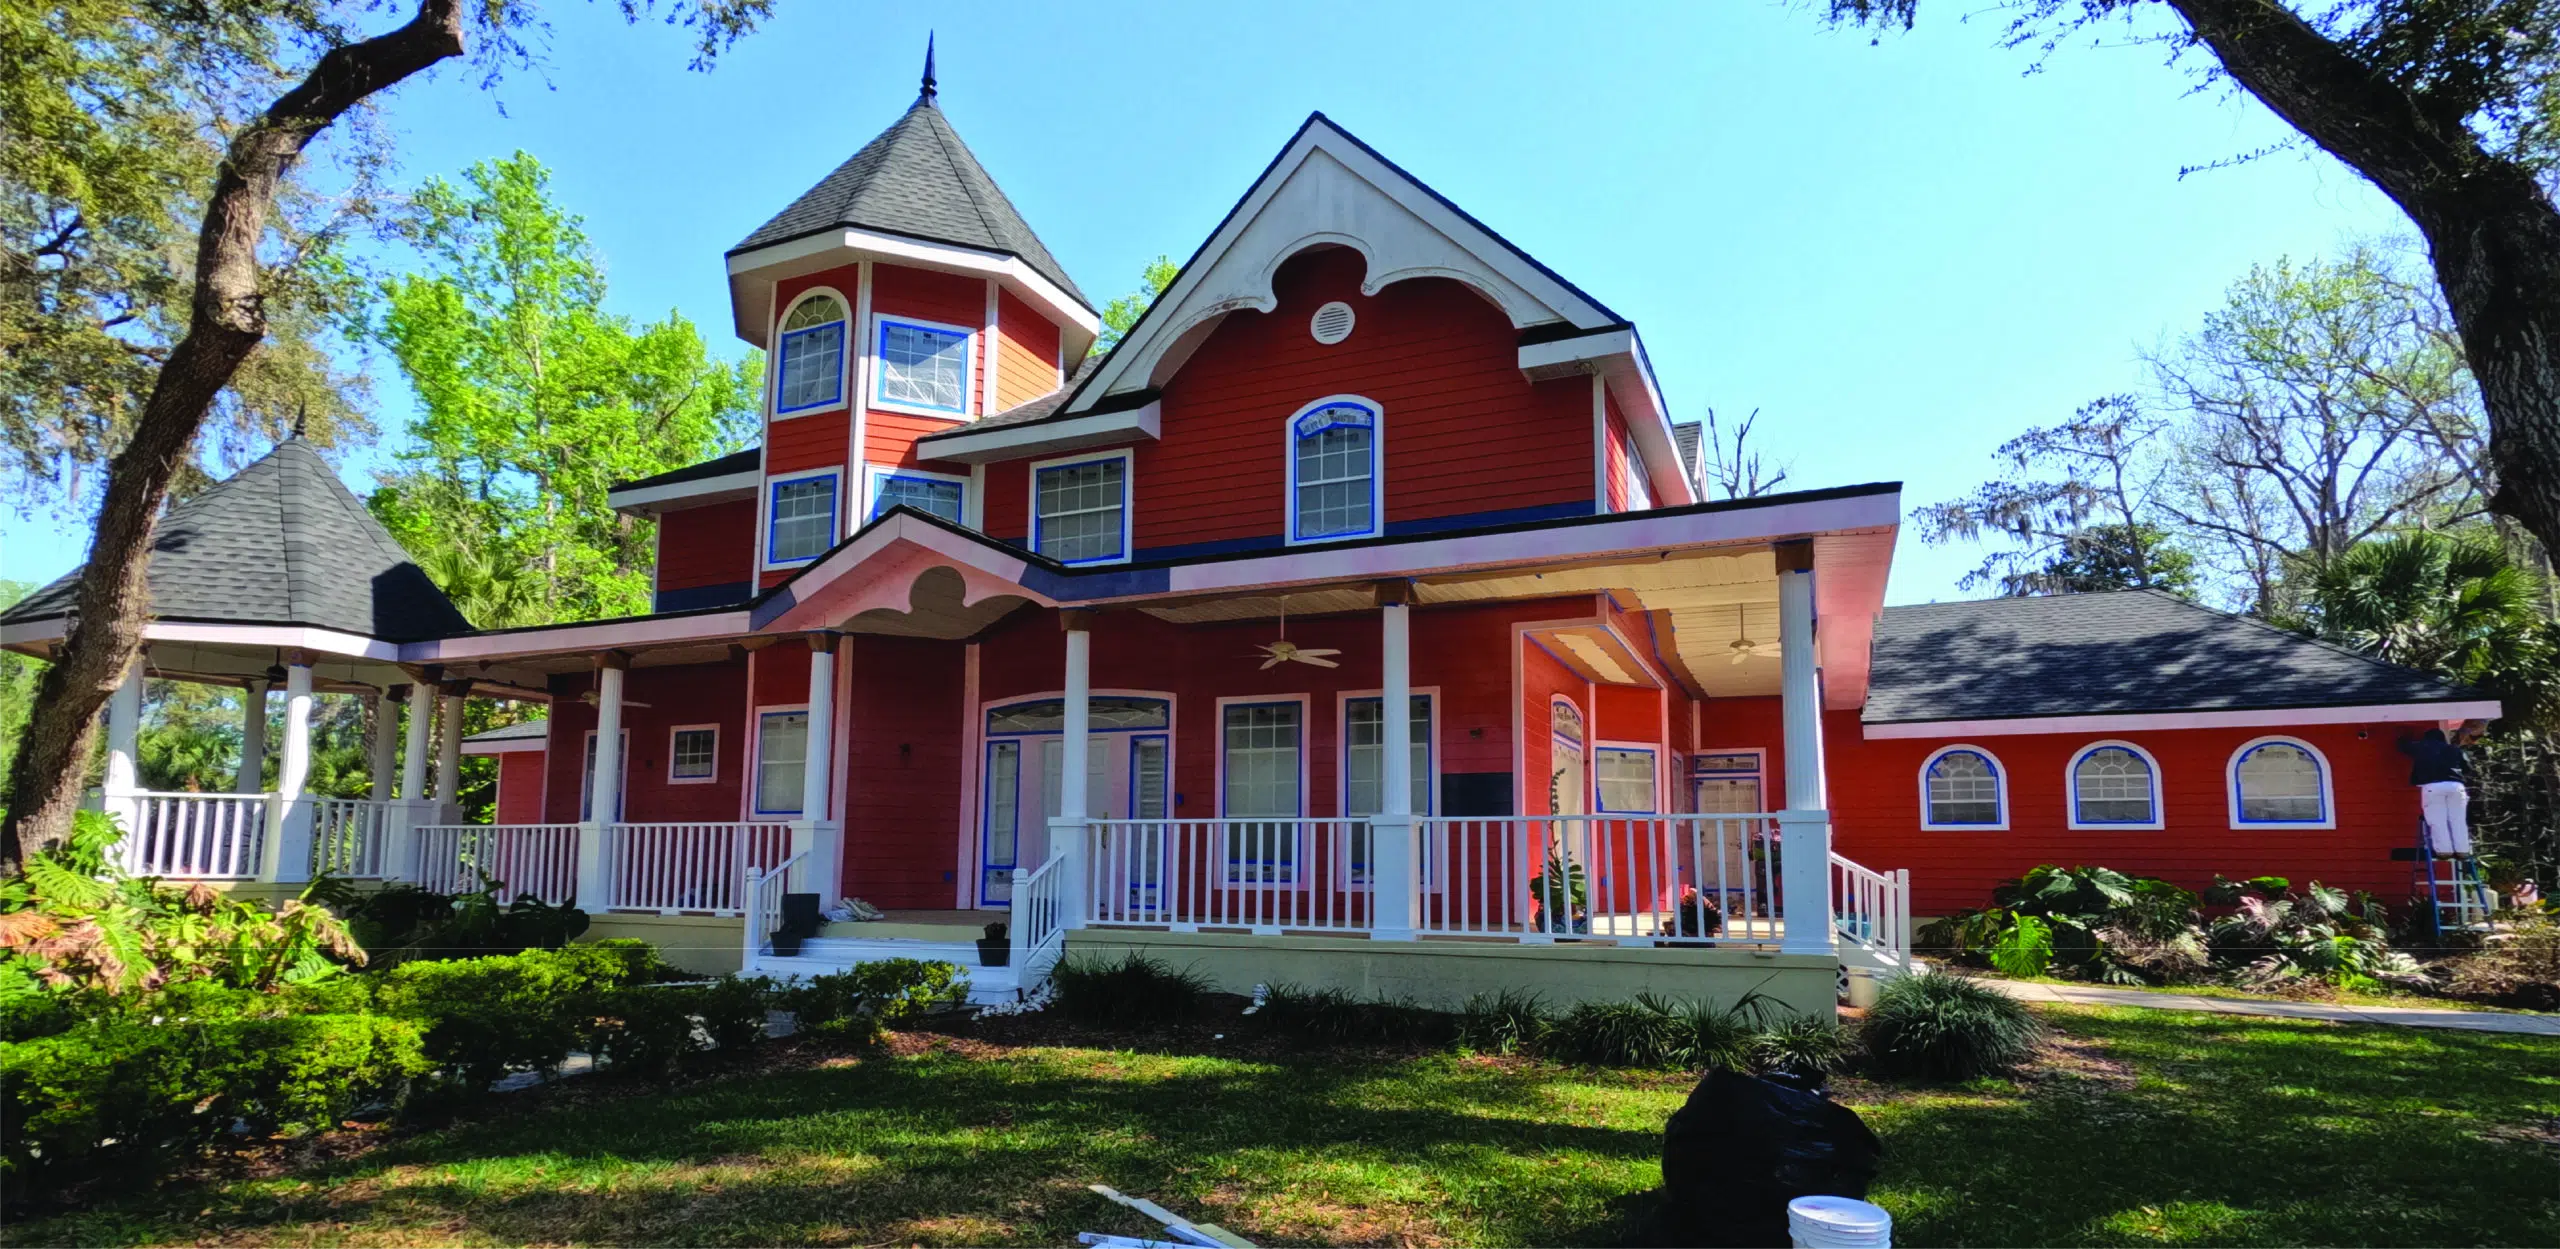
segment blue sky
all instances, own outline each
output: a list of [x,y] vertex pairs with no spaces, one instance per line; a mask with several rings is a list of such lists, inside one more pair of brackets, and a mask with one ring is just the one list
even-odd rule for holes
[[[1991,449],[2018,431],[2140,382],[2139,350],[2190,326],[2249,265],[2403,228],[2391,205],[2344,167],[2309,149],[2181,178],[2179,171],[2259,149],[2290,134],[2254,101],[2206,91],[2118,27],[2062,51],[2034,75],[2027,54],[1999,48],[2000,13],[1967,22],[1957,0],[1926,4],[1919,31],[1882,38],[1824,28],[1807,5],[1728,0],[1659,5],[1558,5],[872,5],[786,0],[777,19],[706,75],[686,72],[684,38],[659,26],[623,29],[609,4],[554,3],[549,67],[486,92],[458,66],[388,101],[407,180],[521,149],[542,158],[606,258],[616,310],[647,318],[677,308],[732,348],[720,254],[889,123],[913,100],[927,25],[938,30],[944,111],[1095,304],[1127,290],[1149,257],[1188,255],[1310,111],[1319,109],[1640,326],[1677,419],[1761,412],[1757,436],[1802,487],[1900,479],[1908,506],[1953,496],[1992,472]],[[10,516],[0,522],[0,577],[42,582],[78,563],[86,534]],[[1952,598],[1973,551],[1925,548],[1905,531],[1890,601]],[[383,427],[397,434],[408,400],[397,377],[377,368]],[[368,489],[370,457],[344,471]]]

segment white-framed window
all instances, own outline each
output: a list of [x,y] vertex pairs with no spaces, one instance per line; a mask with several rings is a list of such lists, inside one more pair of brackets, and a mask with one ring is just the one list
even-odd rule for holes
[[757,815],[795,815],[802,814],[808,732],[808,711],[806,705],[758,707],[752,811]]
[[837,468],[809,473],[780,475],[768,479],[766,493],[766,532],[763,567],[772,568],[799,565],[822,554],[834,544],[837,531],[837,503],[841,473]]
[[2234,828],[2334,828],[2334,810],[2330,788],[2330,771],[2324,755],[2311,745],[2293,737],[2261,737],[2243,744],[2230,758],[2228,781],[2231,823]]
[[1298,881],[1302,852],[1299,819],[1303,814],[1307,762],[1304,748],[1308,698],[1300,697],[1219,699],[1220,747],[1218,762],[1219,814],[1227,822],[1226,879],[1231,882],[1290,885]]
[[969,414],[972,380],[972,352],[976,328],[877,315],[873,337],[875,380],[872,407],[885,410],[964,418]]
[[891,508],[903,504],[958,524],[964,523],[968,478],[914,469],[871,466],[869,470],[868,506],[865,513],[865,521],[877,519]]
[[810,292],[793,305],[783,318],[776,357],[774,410],[778,418],[841,405],[844,397],[845,346],[847,321],[842,301],[830,292]]
[[[1383,808],[1386,753],[1382,694],[1343,694],[1340,705],[1343,751],[1341,810],[1344,817],[1356,819],[1377,815]],[[1434,716],[1437,690],[1413,690],[1409,704],[1409,812],[1418,816],[1431,816],[1436,788]],[[1370,879],[1371,841],[1367,824],[1351,828],[1343,867],[1336,872],[1345,885],[1365,886]]]
[[1585,752],[1586,734],[1585,720],[1578,706],[1568,698],[1557,694],[1550,702],[1550,765],[1548,781],[1549,814],[1578,815],[1587,813]]
[[707,784],[717,781],[718,726],[714,724],[676,725],[671,729],[669,757],[669,784]]
[[1765,770],[1765,750],[1759,747],[1693,751],[1690,761],[1695,812],[1702,814],[1751,814],[1764,812],[1763,781]]
[[1658,810],[1657,751],[1655,747],[1621,744],[1598,746],[1593,753],[1599,811],[1605,813],[1651,813]]
[[1622,486],[1626,510],[1646,510],[1655,507],[1647,466],[1629,430],[1624,443],[1623,477]]
[[617,791],[613,797],[611,814],[603,817],[594,815],[593,779],[596,759],[597,734],[594,729],[585,730],[580,776],[579,821],[600,820],[604,822],[621,821],[625,797],[628,792],[628,778],[630,762],[629,730],[623,730],[620,736],[621,751],[617,762]]
[[1287,532],[1289,543],[1323,542],[1376,536],[1383,532],[1383,410],[1377,403],[1357,395],[1334,395],[1305,406],[1290,416],[1285,437],[1288,469]]
[[2006,777],[2003,767],[1992,753],[1973,745],[1952,745],[1931,753],[1920,769],[1921,828],[1925,829],[2000,831],[2007,829]]
[[2069,798],[2069,828],[2076,829],[2160,830],[2163,826],[2160,773],[2156,759],[2145,749],[2130,742],[2110,740],[2091,743],[2074,753],[2066,772],[2066,793]]
[[1123,450],[1035,462],[1031,467],[1031,546],[1035,552],[1067,564],[1100,564],[1126,562],[1130,557],[1132,452]]

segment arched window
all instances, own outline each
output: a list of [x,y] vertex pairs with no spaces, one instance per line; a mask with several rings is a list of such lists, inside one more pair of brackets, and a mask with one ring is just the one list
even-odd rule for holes
[[1551,723],[1549,797],[1549,813],[1559,815],[1587,814],[1585,776],[1585,724],[1579,708],[1568,699],[1558,696],[1551,700]]
[[1948,746],[1931,755],[1921,769],[1922,828],[1929,829],[2005,830],[2006,826],[2005,778],[1997,760],[1985,750],[1970,746]]
[[1287,435],[1289,483],[1288,502],[1288,541],[1311,542],[1375,536],[1382,532],[1381,409],[1371,401],[1354,396],[1331,396],[1299,410],[1290,419]]
[[2162,828],[2157,764],[2147,752],[2129,742],[2098,742],[2082,748],[2072,759],[2066,779],[2071,802],[2069,825],[2073,828]]
[[783,320],[777,364],[776,415],[782,415],[832,406],[842,402],[846,328],[843,306],[833,295],[811,295],[793,306]]
[[2249,741],[2234,753],[2230,767],[2231,814],[2233,827],[2301,827],[2324,828],[2333,826],[2327,766],[2323,757],[2308,744],[2292,738],[2269,737]]

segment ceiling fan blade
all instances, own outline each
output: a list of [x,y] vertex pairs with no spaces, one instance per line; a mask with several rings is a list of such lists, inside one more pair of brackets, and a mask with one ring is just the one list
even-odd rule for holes
[[1751,657],[1749,651],[1734,651],[1728,663],[1735,665],[1741,664]]
[[1268,670],[1285,661],[1285,657],[1274,655],[1260,665],[1260,670]]
[[1326,668],[1336,668],[1340,666],[1333,660],[1316,657],[1312,654],[1307,652],[1301,652],[1296,658],[1300,661],[1311,665]]
[[1333,656],[1341,653],[1340,649],[1330,648],[1299,648],[1296,653],[1303,656]]

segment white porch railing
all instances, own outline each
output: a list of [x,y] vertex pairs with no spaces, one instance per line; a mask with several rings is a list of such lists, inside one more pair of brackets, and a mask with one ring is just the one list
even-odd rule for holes
[[579,830],[577,824],[522,824],[518,825],[424,825],[415,830],[416,862],[413,879],[425,889],[443,893],[477,892],[482,886],[481,874],[502,883],[496,901],[505,906],[526,895],[557,905],[567,903],[575,896]]
[[758,970],[761,958],[771,953],[771,937],[781,925],[783,898],[788,889],[788,874],[810,856],[805,850],[790,855],[768,869],[744,868],[741,879],[745,906],[743,930],[742,971],[751,975]]
[[1434,935],[1511,936],[1530,943],[1565,938],[1613,938],[1624,944],[1691,943],[1773,945],[1784,936],[1777,818],[1769,813],[1418,818],[1417,932]]
[[106,810],[132,813],[126,834],[117,845],[129,874],[170,878],[223,879],[253,878],[258,875],[269,814],[270,795],[163,792],[138,792],[108,795],[103,804]]
[[390,874],[385,854],[391,804],[359,799],[320,798],[310,800],[312,811],[312,872],[363,878],[380,878]]
[[604,826],[606,905],[609,909],[740,915],[746,907],[745,886],[749,873],[767,871],[791,854],[791,825],[781,822],[705,823],[617,823]]
[[1063,954],[1067,915],[1060,860],[1053,858],[1037,868],[1013,873],[1011,898],[1010,963],[1015,970],[1019,987],[1030,988],[1044,980]]
[[1367,931],[1373,927],[1375,913],[1368,885],[1369,827],[1366,821],[1345,819],[1227,819],[1219,820],[1095,820],[1089,824],[1087,881],[1090,892],[1082,918],[1089,923],[1239,928],[1255,931]]
[[1834,927],[1841,937],[1863,947],[1882,960],[1907,970],[1910,966],[1912,933],[1908,869],[1879,872],[1834,853],[1830,857],[1830,892]]

